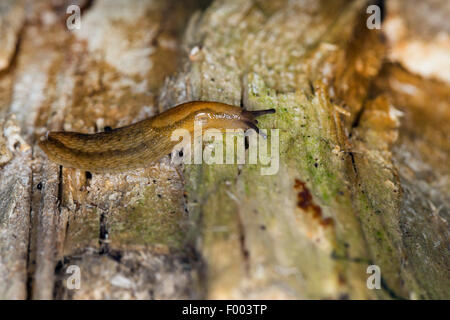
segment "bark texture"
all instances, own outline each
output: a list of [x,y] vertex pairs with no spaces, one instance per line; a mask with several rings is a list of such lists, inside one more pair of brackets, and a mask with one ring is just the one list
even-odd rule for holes
[[[0,4],[0,219],[0,299],[168,299],[191,298],[224,299],[450,299],[450,193],[450,115],[449,22],[439,18],[448,8],[446,1],[416,2],[423,7],[420,11],[409,1],[394,0],[387,2],[382,30],[366,28],[368,1],[305,1],[219,0],[213,1],[101,0],[76,2],[82,9],[81,30],[68,31],[66,24],[68,1],[5,1]],[[279,169],[272,175],[260,174],[267,165],[172,165],[169,157],[141,169],[118,174],[94,174],[60,167],[50,162],[35,143],[48,130],[95,132],[129,124],[190,100],[210,100],[239,105],[249,110],[275,108],[277,114],[261,117],[259,128],[279,130]],[[369,290],[367,267],[375,264],[381,269],[381,290]],[[69,289],[66,282],[70,265],[81,268],[81,289]],[[423,26],[416,31],[408,26],[419,18]]]

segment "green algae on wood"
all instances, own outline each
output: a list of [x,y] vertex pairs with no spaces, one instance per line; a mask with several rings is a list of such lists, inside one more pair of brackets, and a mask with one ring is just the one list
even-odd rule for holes
[[[187,37],[189,46],[201,45],[201,58],[191,60],[185,67],[185,72],[169,82],[163,95],[168,105],[185,100],[212,100],[235,104],[242,103],[243,107],[250,109],[276,108],[276,114],[262,118],[260,128],[276,128],[280,130],[280,171],[272,176],[260,176],[261,165],[225,166],[188,166],[185,171],[188,205],[191,220],[190,239],[196,245],[206,265],[204,289],[208,298],[337,298],[341,297],[362,298],[387,297],[386,293],[370,291],[366,286],[366,269],[372,258],[366,244],[354,203],[355,191],[351,186],[356,180],[347,138],[348,122],[343,124],[343,107],[333,103],[329,88],[332,74],[326,73],[327,69],[333,71],[333,63],[343,63],[342,58],[355,26],[361,22],[358,12],[363,2],[356,2],[347,6],[343,3],[333,4],[347,9],[328,11],[312,23],[301,4],[287,4],[276,12],[269,14],[248,2],[226,2],[216,1],[200,19],[196,18]],[[320,37],[325,25],[332,30],[325,36]],[[222,22],[219,27],[215,22],[218,16]],[[348,74],[349,82],[358,78]],[[361,81],[362,89],[368,82]],[[295,28],[289,22],[296,20]],[[315,30],[314,22],[321,26]],[[358,59],[350,60],[350,66]],[[309,40],[315,45],[307,46]]]

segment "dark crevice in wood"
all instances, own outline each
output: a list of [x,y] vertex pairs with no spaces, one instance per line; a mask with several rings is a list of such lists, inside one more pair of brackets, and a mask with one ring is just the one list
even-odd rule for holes
[[354,155],[354,154],[351,150],[349,153],[351,160],[353,169],[356,176],[358,176],[358,171],[355,160]]
[[[33,201],[33,195],[34,191],[33,184],[34,186],[33,175],[33,170],[31,166],[30,179],[30,200],[29,217],[28,240],[27,247],[26,270],[27,274],[26,287],[26,300],[31,300],[32,296],[32,284],[33,276],[31,264],[32,264],[31,259],[31,251],[32,235],[33,221],[32,217]],[[37,186],[37,190],[42,190],[42,182],[39,182]],[[32,148],[32,158],[34,153],[34,151]]]
[[80,7],[81,13],[83,14],[87,11],[91,9],[96,1],[97,0],[87,0],[85,4],[84,5]]
[[242,219],[241,214],[238,209],[237,216],[237,220],[239,237],[240,249],[241,252],[243,257],[245,270],[248,275],[250,271],[250,253],[246,245],[245,230],[245,228]]
[[353,134],[354,129],[358,127],[360,124],[361,119],[363,114],[365,110],[367,98],[366,98],[362,105],[360,109],[357,113],[355,118],[351,126],[350,132],[349,135],[349,139],[351,139]]
[[122,260],[122,256],[123,256],[122,252],[117,250],[109,250],[107,254],[109,258],[110,258],[120,264]]
[[[362,102],[361,108],[357,112],[356,116],[351,125],[350,130],[348,137],[349,141],[353,138],[354,130],[358,128],[361,122],[362,117],[366,109],[366,106],[369,99],[371,100],[375,98],[372,92],[374,92],[374,83],[379,74],[381,67],[377,75],[373,77],[369,86],[368,94],[367,95]],[[355,160],[354,154],[350,149],[349,153],[351,160],[354,172],[355,172],[356,176],[358,176],[358,171]]]
[[85,186],[87,191],[87,188],[91,185],[92,179],[92,173],[88,171],[85,171]]
[[308,80],[309,89],[310,89],[312,95],[316,94],[315,93],[315,89],[313,84],[311,80]]
[[153,39],[152,40],[152,46],[158,46],[160,36],[161,36],[164,31],[168,29],[167,24],[172,22],[167,18],[170,16],[171,11],[175,10],[174,9],[175,3],[174,1],[170,1],[169,5],[166,7],[162,13],[162,18],[161,22],[158,26],[158,28]]
[[245,74],[241,77],[240,81],[241,89],[240,106],[241,108],[245,109],[246,91],[246,85],[245,76],[246,76]]
[[393,289],[389,287],[385,280],[383,276],[380,276],[380,281],[381,287],[392,299],[401,300],[408,300],[398,295],[396,293]]
[[99,239],[99,243],[100,247],[99,250],[99,254],[108,254],[110,251],[108,239],[109,237],[109,231],[107,227],[107,212],[102,211],[100,215]]
[[357,257],[350,257],[346,255],[344,256],[337,254],[334,250],[331,254],[331,258],[334,260],[344,260],[350,262],[366,265],[372,265],[373,263],[370,259]]
[[[349,135],[348,139],[351,140],[352,138],[354,129],[358,127],[359,126],[362,115],[364,113],[365,107],[365,102],[364,102],[361,108],[358,112],[351,126]],[[358,176],[358,171],[355,160],[354,153],[350,150],[348,153],[351,159],[352,167],[357,178]]]
[[61,166],[59,166],[58,181],[58,209],[60,215],[61,213],[62,195],[63,185],[63,167]]

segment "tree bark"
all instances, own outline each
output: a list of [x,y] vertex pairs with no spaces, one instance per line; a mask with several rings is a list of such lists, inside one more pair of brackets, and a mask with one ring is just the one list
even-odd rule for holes
[[[422,14],[404,0],[388,1],[382,30],[366,28],[368,1],[264,1],[260,0],[172,1],[77,1],[82,10],[80,30],[69,31],[66,26],[68,0],[60,0],[49,4],[45,1],[7,1],[0,5],[0,183],[0,299],[175,299],[186,298],[227,299],[442,299],[450,297],[450,249],[449,224],[450,189],[449,84],[447,64],[434,57],[448,54],[449,24],[444,18],[439,25],[424,18],[422,31],[414,32],[407,26]],[[275,108],[277,113],[259,118],[259,128],[268,129],[268,146],[275,136],[271,129],[279,129],[279,167],[273,175],[260,174],[267,165],[174,165],[168,156],[148,167],[117,174],[98,174],[60,167],[49,161],[36,144],[47,130],[97,132],[130,124],[190,100],[213,100],[240,106],[248,110]],[[74,265],[81,269],[81,287],[75,290],[67,287],[68,267]],[[367,285],[371,264],[381,268],[381,290],[371,290]],[[441,12],[447,3],[436,0],[422,8],[423,15]],[[408,46],[415,46],[417,55],[408,54]],[[430,56],[423,52],[432,52],[431,63],[421,63]]]

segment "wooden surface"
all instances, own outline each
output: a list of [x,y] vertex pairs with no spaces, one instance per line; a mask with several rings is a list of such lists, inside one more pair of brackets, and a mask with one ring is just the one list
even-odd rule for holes
[[[407,1],[389,1],[382,31],[365,28],[367,1],[283,1],[241,0],[201,1],[113,0],[77,1],[82,9],[81,30],[69,31],[65,23],[68,1],[4,1],[0,5],[0,252],[0,299],[165,299],[194,298],[223,299],[347,299],[450,298],[449,192],[450,188],[450,102],[447,64],[419,64],[429,52],[448,58],[448,22],[424,19],[423,32],[399,32],[398,25],[409,25],[420,12],[401,9]],[[277,175],[260,175],[261,165],[195,165],[174,167],[168,156],[148,167],[119,174],[95,174],[60,167],[50,162],[35,143],[48,130],[95,132],[130,124],[188,100],[213,100],[242,106],[248,110],[275,108],[277,114],[261,118],[260,128],[280,129],[280,163]],[[381,268],[382,289],[367,289],[367,266],[375,264]],[[71,290],[66,285],[68,266],[77,265],[81,271],[81,289]],[[447,2],[434,0],[422,12],[440,14]],[[418,47],[417,56],[406,54],[409,45]]]

